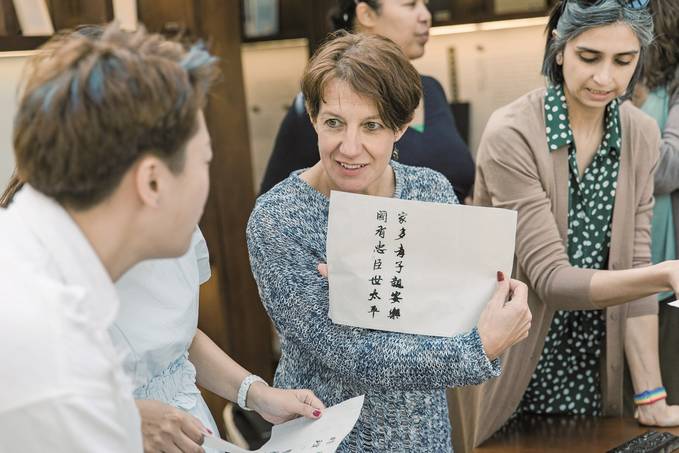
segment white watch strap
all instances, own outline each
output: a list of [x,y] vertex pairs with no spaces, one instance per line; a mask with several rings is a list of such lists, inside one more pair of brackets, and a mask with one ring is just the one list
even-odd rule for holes
[[262,378],[254,374],[250,374],[244,378],[239,388],[238,393],[238,399],[237,404],[243,409],[247,411],[253,410],[247,407],[246,408],[247,395],[250,387],[253,383],[257,382],[261,382],[266,385],[269,385]]

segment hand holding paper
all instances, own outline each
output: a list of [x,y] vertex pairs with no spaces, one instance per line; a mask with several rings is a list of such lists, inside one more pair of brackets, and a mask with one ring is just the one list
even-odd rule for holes
[[[532,316],[527,304],[527,287],[524,283],[512,279],[506,282],[503,272],[498,271],[498,286],[495,293],[481,314],[477,327],[483,346],[488,358],[492,361],[503,353],[508,348],[526,338],[530,329]],[[328,274],[327,263],[318,263],[319,274],[327,278]],[[508,302],[513,300],[514,303],[507,306]],[[679,306],[675,301],[674,306]]]
[[481,314],[477,328],[488,359],[493,360],[514,344],[526,338],[530,329],[531,319],[531,314],[527,304],[527,288],[525,284],[516,280],[507,280],[502,272],[498,272],[498,286],[495,293]]
[[248,405],[265,419],[271,423],[276,424],[282,423],[298,416],[302,416],[313,419],[319,418],[325,406],[310,390],[300,389],[284,389],[272,387],[259,383],[255,383],[250,389],[248,393]]
[[[342,440],[350,433],[359,417],[363,404],[364,396],[359,396],[345,401],[326,410],[323,417],[318,420],[311,420],[300,418],[273,427],[271,439],[256,452],[285,452],[292,453],[313,451],[315,453],[334,453]],[[250,453],[250,451],[236,446],[215,436],[206,436],[203,446],[230,453]]]

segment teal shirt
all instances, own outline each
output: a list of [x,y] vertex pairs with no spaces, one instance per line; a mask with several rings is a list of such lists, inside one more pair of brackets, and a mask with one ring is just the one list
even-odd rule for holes
[[[580,177],[577,164],[575,143],[569,121],[566,100],[562,86],[548,87],[545,97],[545,128],[549,152],[568,146],[569,176],[569,198],[567,250],[570,264],[575,267],[594,269],[606,269],[608,262],[611,233],[611,224],[620,160],[621,137],[618,100],[614,100],[606,107],[604,119],[604,132],[601,143],[591,162]],[[542,414],[569,414],[600,415],[601,409],[600,361],[605,329],[603,310],[557,311],[548,332],[541,357],[520,405],[520,411]]]
[[[652,263],[658,263],[667,260],[672,260],[676,259],[676,246],[674,232],[674,223],[672,209],[671,194],[655,195],[655,202],[651,227],[651,241]],[[641,108],[641,110],[653,117],[657,122],[661,130],[664,128],[667,118],[669,110],[669,95],[665,87],[659,87],[649,93],[648,97]],[[658,294],[658,299],[662,300],[673,295],[672,291]]]

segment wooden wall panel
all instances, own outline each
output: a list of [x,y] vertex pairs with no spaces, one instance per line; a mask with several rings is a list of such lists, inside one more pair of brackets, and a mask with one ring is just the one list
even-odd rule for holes
[[309,55],[312,55],[321,43],[325,41],[329,33],[333,31],[333,28],[330,16],[337,2],[334,0],[315,0],[309,10],[310,16],[308,20],[307,35],[309,43]]
[[212,184],[208,209],[214,218],[207,227],[206,236],[213,244],[215,265],[219,270],[219,275],[229,347],[228,351],[234,359],[253,372],[260,373],[264,377],[271,377],[273,357],[270,322],[259,300],[257,288],[251,273],[245,238],[245,229],[255,198],[253,187],[251,162],[240,48],[240,24],[239,2],[235,0],[200,0],[197,12],[201,26],[199,34],[211,43],[211,50],[219,57],[223,80],[213,90],[211,99],[206,110],[207,121],[215,154],[211,168]]
[[[196,15],[196,6],[201,0],[138,0],[138,13],[139,21],[143,23],[149,30],[158,31],[166,30],[188,31],[193,34],[199,29],[198,18]],[[225,0],[227,4],[234,0]]]
[[16,14],[13,3],[13,0],[0,0],[0,36],[13,36],[19,34],[20,30]]
[[73,28],[79,25],[88,24],[100,24],[110,22],[113,18],[112,0],[47,0],[48,6],[55,30],[67,28]]

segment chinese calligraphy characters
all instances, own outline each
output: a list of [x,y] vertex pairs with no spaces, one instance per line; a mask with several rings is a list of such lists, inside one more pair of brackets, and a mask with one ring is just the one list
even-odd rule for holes
[[[367,299],[369,303],[368,315],[373,319],[381,313],[380,307],[381,303],[392,305],[399,304],[399,308],[394,307],[388,308],[384,307],[387,319],[398,320],[401,316],[401,306],[405,299],[405,285],[402,273],[406,265],[406,244],[408,214],[403,211],[389,213],[387,210],[377,210],[375,217],[374,235],[375,241],[371,252],[372,272],[369,279],[370,289]],[[391,287],[383,293],[381,292],[384,285]],[[392,252],[393,261],[389,257]],[[391,218],[392,224],[388,223]]]

